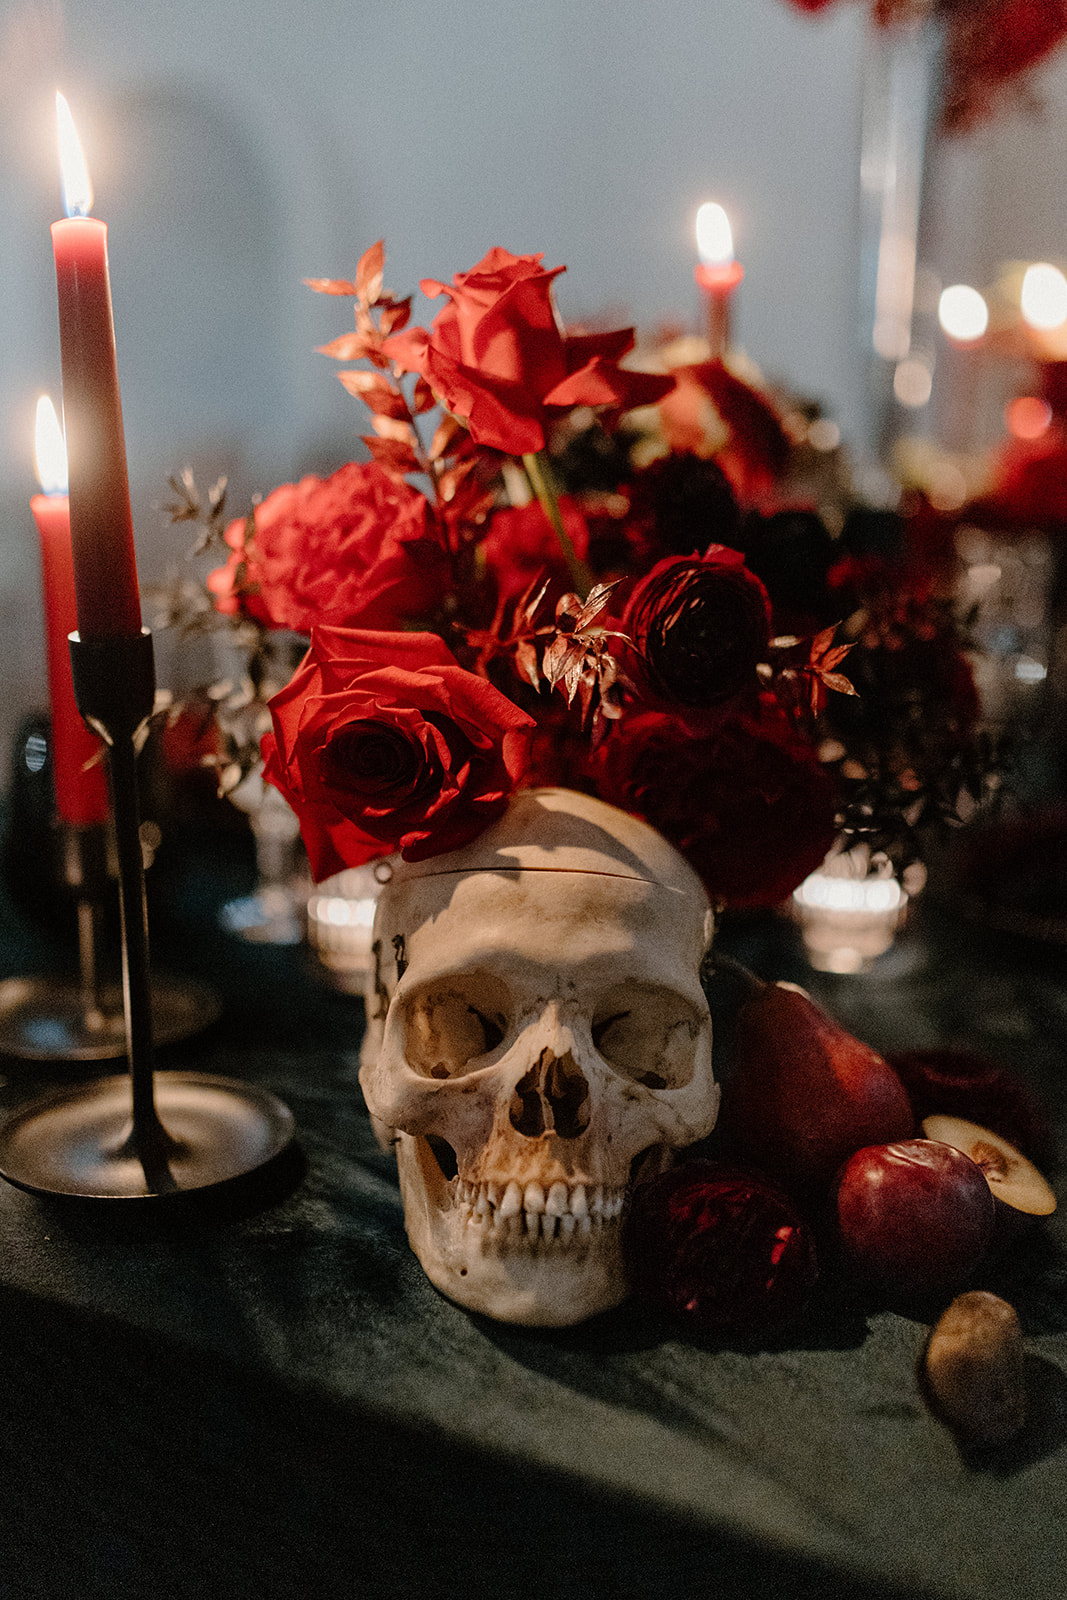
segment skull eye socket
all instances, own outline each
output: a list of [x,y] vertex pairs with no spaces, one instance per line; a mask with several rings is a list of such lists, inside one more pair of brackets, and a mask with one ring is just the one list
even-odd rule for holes
[[600,1000],[592,1019],[592,1042],[607,1064],[621,1075],[652,1089],[677,1089],[691,1082],[696,1063],[696,1044],[706,1020],[686,998],[671,990],[650,984],[634,983],[615,987]]
[[508,1029],[507,996],[500,982],[487,974],[473,973],[456,980],[443,980],[426,986],[408,999],[404,1014],[405,1058],[414,1070],[427,1077],[443,1080],[476,1070],[501,1043]]

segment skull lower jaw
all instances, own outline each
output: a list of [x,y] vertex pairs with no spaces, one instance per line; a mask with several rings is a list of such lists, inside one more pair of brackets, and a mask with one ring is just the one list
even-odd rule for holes
[[461,1305],[497,1320],[534,1326],[566,1326],[620,1305],[628,1291],[622,1255],[622,1214],[597,1219],[587,1229],[546,1238],[542,1232],[530,1234],[521,1216],[492,1226],[459,1201],[457,1181],[444,1178],[425,1140],[400,1132],[396,1148],[406,1227],[411,1247],[434,1286]]

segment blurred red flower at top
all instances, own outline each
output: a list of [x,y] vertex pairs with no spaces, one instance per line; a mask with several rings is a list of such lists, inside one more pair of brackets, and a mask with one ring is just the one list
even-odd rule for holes
[[[883,27],[911,23],[933,9],[944,15],[947,27],[941,118],[943,128],[949,132],[966,132],[993,113],[998,92],[1006,83],[1033,68],[1067,38],[1067,0],[939,0],[935,6],[916,0],[873,0],[874,21]],[[828,8],[835,0],[789,0],[795,9],[814,14]]]
[[419,371],[450,411],[465,420],[475,443],[518,456],[543,449],[552,412],[584,405],[619,412],[659,400],[673,385],[673,379],[622,369],[617,363],[634,343],[633,329],[572,336],[562,331],[552,294],[553,281],[565,268],[542,269],[540,254],[517,256],[497,246],[469,271],[455,276],[451,285],[424,279],[420,287],[431,299],[445,294],[450,302],[437,314],[430,332],[415,326],[387,339],[382,348],[401,370]]
[[226,565],[211,572],[206,582],[220,613],[242,613],[267,626],[305,633],[317,622],[374,627],[399,627],[404,621],[432,614],[449,580],[448,554],[435,530],[426,497],[375,464],[349,463],[325,479],[310,475],[274,490],[255,510],[251,528],[244,517],[230,524],[225,536],[232,552]]
[[989,493],[966,507],[964,516],[983,525],[1009,529],[1047,527],[1051,524],[1067,525],[1067,440],[1058,425],[1036,442],[1014,441],[1006,447],[999,461],[996,479]]
[[969,4],[958,3],[951,8],[945,64],[945,85],[942,114],[943,124],[949,131],[965,132],[994,110],[996,93],[1003,84],[1034,67],[1067,37],[1067,0],[970,0]]

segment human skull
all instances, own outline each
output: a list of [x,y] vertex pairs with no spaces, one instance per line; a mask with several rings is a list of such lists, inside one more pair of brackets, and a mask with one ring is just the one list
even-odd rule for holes
[[503,818],[462,851],[398,866],[379,901],[360,1082],[380,1139],[396,1148],[408,1239],[432,1283],[457,1302],[502,1321],[546,1325],[571,1324],[619,1303],[628,1291],[621,1250],[622,1223],[632,1184],[669,1166],[673,1153],[711,1131],[720,1100],[711,1065],[711,1023],[698,972],[712,932],[712,914],[702,885],[682,857],[652,828],[586,795],[547,788],[517,794]]

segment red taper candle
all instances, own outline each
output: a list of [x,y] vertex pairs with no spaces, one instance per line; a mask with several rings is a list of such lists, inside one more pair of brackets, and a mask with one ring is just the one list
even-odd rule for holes
[[52,403],[44,397],[38,404],[36,451],[38,476],[45,492],[33,497],[30,504],[40,538],[48,678],[52,728],[52,751],[56,809],[61,822],[82,828],[106,822],[110,811],[102,742],[85,724],[77,708],[73,690],[68,635],[78,627],[67,496],[61,492],[65,478],[62,436]]
[[707,202],[698,209],[696,225],[699,261],[694,270],[694,277],[705,298],[707,335],[712,358],[721,359],[729,347],[731,298],[744,277],[744,267],[734,258],[732,235],[729,221],[723,208],[715,202]]
[[106,224],[89,216],[93,193],[65,100],[57,95],[67,219],[55,222],[51,230],[56,268],[65,419],[69,473],[69,504],[78,633],[85,640],[140,634],[141,616],[108,268]]

